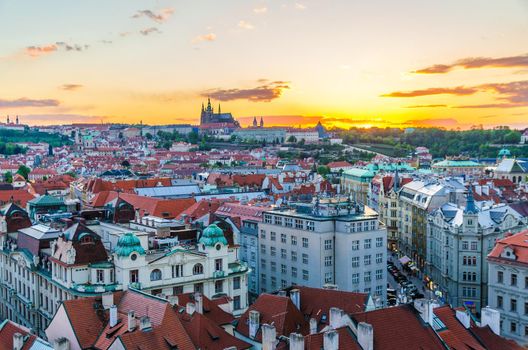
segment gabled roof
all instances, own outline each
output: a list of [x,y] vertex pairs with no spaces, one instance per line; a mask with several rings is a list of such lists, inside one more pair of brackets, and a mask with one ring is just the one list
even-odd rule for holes
[[[261,294],[257,299],[240,318],[236,327],[236,331],[249,338],[249,311],[255,310],[260,312],[260,324],[271,324],[275,325],[277,337],[283,335],[288,336],[293,332],[304,334],[308,334],[309,326],[302,313],[298,310],[289,297],[267,294]],[[259,327],[255,338],[261,342],[262,337],[262,332]]]
[[[226,312],[222,309],[212,300],[203,295],[202,294],[203,315],[211,320],[216,324],[220,326],[232,323],[235,319],[233,315]],[[184,308],[188,302],[194,302],[194,293],[187,293],[183,294],[178,294],[178,304]]]
[[434,314],[439,318],[446,327],[445,330],[438,331],[439,335],[450,348],[460,350],[486,350],[473,336],[469,330],[464,327],[456,317],[456,311],[447,305],[433,309]]
[[[526,230],[516,234],[508,236],[496,242],[494,247],[488,256],[488,258],[492,260],[499,259],[504,259],[505,261],[509,261],[524,264],[528,264],[528,230]],[[503,252],[506,247],[512,249],[515,255],[512,259],[502,258],[501,256]]]
[[6,319],[0,325],[0,350],[13,350],[13,337],[15,333],[19,333],[25,337],[27,337],[21,350],[29,350],[36,340],[38,338],[34,335],[30,334],[29,330],[26,328],[16,324],[13,322]]
[[430,326],[423,322],[417,312],[411,305],[406,304],[399,306],[350,315],[355,322],[365,322],[371,324],[374,329],[374,349],[400,349],[413,350],[436,349],[445,349],[443,343]]
[[506,350],[527,350],[512,340],[508,340],[502,337],[497,335],[491,330],[489,326],[483,327],[479,327],[472,323],[470,329],[477,339],[484,345],[486,349],[495,350],[495,349]]

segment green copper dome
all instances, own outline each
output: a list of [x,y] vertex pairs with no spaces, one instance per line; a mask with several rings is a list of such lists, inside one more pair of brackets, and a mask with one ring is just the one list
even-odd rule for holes
[[498,155],[500,156],[498,157],[502,157],[506,156],[507,157],[511,155],[511,153],[508,149],[504,148],[500,150]]
[[146,253],[141,244],[139,238],[132,233],[126,233],[119,238],[115,251],[118,256],[127,257],[133,252],[143,255]]
[[203,244],[207,246],[214,246],[218,243],[222,243],[224,245],[228,245],[227,239],[226,239],[222,230],[222,229],[215,224],[211,224],[204,230],[202,235],[199,241],[199,243]]

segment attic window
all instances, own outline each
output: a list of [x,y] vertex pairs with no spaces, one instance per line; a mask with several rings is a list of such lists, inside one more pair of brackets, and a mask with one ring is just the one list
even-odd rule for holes
[[83,244],[93,244],[94,242],[94,241],[93,237],[92,237],[88,235],[83,237],[82,237],[80,241],[82,245]]
[[162,215],[164,217],[168,217],[170,214],[167,212],[163,212]]

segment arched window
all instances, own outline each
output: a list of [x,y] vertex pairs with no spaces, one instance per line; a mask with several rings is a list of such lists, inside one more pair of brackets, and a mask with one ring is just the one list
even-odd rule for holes
[[193,275],[198,275],[203,274],[203,265],[199,263],[198,263],[194,265],[193,270]]
[[156,269],[152,271],[150,275],[150,280],[153,281],[161,280],[162,278],[162,274],[161,270],[157,269]]

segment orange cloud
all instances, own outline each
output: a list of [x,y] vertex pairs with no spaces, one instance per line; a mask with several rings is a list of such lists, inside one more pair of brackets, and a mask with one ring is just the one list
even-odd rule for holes
[[134,15],[131,17],[134,18],[146,17],[158,23],[162,23],[166,21],[171,17],[174,12],[174,8],[164,8],[166,9],[162,9],[159,13],[156,13],[150,10],[141,10],[139,11]]
[[528,54],[522,55],[498,58],[482,57],[471,57],[458,60],[453,63],[448,65],[442,64],[437,64],[421,69],[415,71],[412,73],[423,74],[443,74],[449,72],[455,68],[460,67],[464,69],[487,68],[499,68],[522,67],[528,67]]
[[51,45],[37,46],[30,46],[26,47],[25,52],[28,55],[32,57],[37,57],[49,54],[57,51],[59,47],[55,44],[49,44]]
[[193,43],[201,42],[205,41],[210,42],[215,41],[217,37],[216,34],[212,33],[207,33],[209,34],[200,35],[193,39]]
[[59,87],[62,90],[68,91],[72,91],[77,90],[83,87],[83,85],[77,84],[64,84]]
[[[212,89],[204,91],[200,96],[207,97],[211,97],[220,101],[245,100],[253,102],[269,102],[281,96],[284,89],[289,89],[289,83],[284,81],[275,81],[253,88],[241,89],[237,88],[229,89]],[[265,79],[260,79],[259,82],[265,82]]]
[[443,104],[430,104],[426,105],[414,105],[406,106],[403,108],[440,108],[447,107],[447,105]]
[[446,88],[431,88],[418,90],[406,91],[399,91],[393,92],[386,94],[381,95],[381,97],[415,97],[435,95],[443,94],[458,95],[470,95],[478,92],[478,89],[473,87],[468,87],[458,86],[460,87]]

